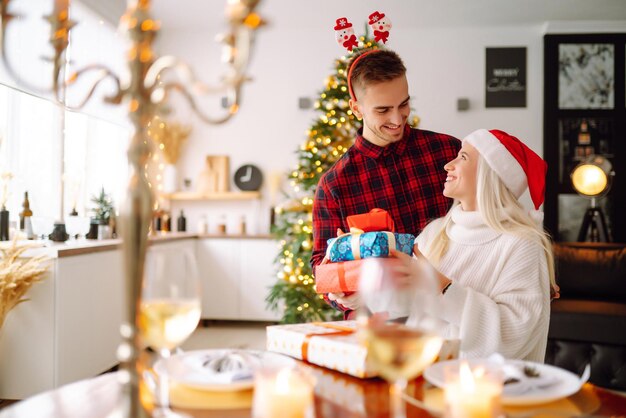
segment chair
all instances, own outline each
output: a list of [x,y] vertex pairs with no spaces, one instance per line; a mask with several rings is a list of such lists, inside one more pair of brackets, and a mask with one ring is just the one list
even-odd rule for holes
[[556,243],[554,247],[556,274],[556,280],[560,287],[561,297],[552,303],[546,362],[569,370],[580,375],[586,364],[591,363],[591,374],[590,381],[596,385],[622,391],[626,391],[626,244],[590,243]]

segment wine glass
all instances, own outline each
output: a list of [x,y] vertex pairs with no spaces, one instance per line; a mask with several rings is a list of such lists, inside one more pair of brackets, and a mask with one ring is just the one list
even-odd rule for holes
[[142,298],[139,315],[139,330],[145,343],[158,353],[163,365],[159,370],[158,384],[155,396],[156,404],[152,417],[186,417],[186,415],[172,411],[169,406],[169,385],[167,371],[167,360],[173,351],[190,336],[196,328],[200,318],[201,310],[199,281],[195,256],[191,250],[185,250],[172,254],[153,246],[146,256],[145,271],[142,289]]
[[380,376],[390,383],[390,404],[393,418],[406,418],[406,411],[402,397],[409,380],[419,376],[427,366],[434,362],[440,351],[443,341],[438,331],[442,327],[437,315],[437,299],[439,295],[436,276],[428,263],[417,259],[411,259],[411,276],[397,272],[401,264],[400,260],[394,258],[382,259],[373,258],[364,260],[359,285],[362,306],[358,309],[357,318],[361,338],[368,350],[368,358]]
[[66,233],[67,232],[68,233],[70,240],[72,240],[76,241],[80,230],[79,226],[80,218],[77,216],[73,216],[71,215],[65,218]]
[[87,217],[79,217],[78,220],[78,233],[79,237],[82,237],[82,239],[86,239],[86,235],[87,235],[90,229],[90,219]]
[[31,221],[33,230],[33,234],[39,239],[45,240],[45,241],[49,240],[49,236],[52,232],[54,228],[54,219],[48,217],[32,216]]

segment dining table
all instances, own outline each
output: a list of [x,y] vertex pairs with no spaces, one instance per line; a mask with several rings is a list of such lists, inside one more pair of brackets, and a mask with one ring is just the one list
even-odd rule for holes
[[[0,418],[121,418],[120,412],[123,372],[117,371],[78,381],[28,398],[0,410]],[[360,379],[328,369],[299,361],[297,365],[314,377],[314,418],[340,417],[345,418],[390,418],[389,384],[378,378]],[[541,416],[558,417],[605,417],[626,416],[626,396],[585,382],[578,392],[564,398],[545,403],[513,406],[503,405],[503,414],[509,418],[517,418]],[[172,409],[184,412],[194,418],[248,418],[253,416],[253,388],[233,391],[207,391],[170,382],[170,398]],[[403,396],[405,401],[407,418],[443,416],[444,406],[443,391],[427,382],[422,376],[410,382]],[[153,405],[150,388],[144,383],[140,387],[142,405],[149,411]]]

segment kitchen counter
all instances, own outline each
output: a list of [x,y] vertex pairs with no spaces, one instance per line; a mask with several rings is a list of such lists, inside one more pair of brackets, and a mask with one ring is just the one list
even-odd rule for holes
[[[20,244],[31,244],[34,250],[30,250],[24,255],[29,256],[37,254],[45,254],[52,258],[59,258],[78,255],[96,253],[104,251],[115,250],[122,247],[122,239],[116,239],[92,240],[81,239],[77,240],[69,240],[65,242],[55,242],[47,240],[24,241],[20,241]],[[201,234],[189,232],[160,232],[149,237],[149,245],[155,245],[188,239],[261,239],[269,240],[273,238],[270,234],[258,235],[237,235],[215,234]],[[11,241],[0,242],[0,248],[6,248],[11,245]]]

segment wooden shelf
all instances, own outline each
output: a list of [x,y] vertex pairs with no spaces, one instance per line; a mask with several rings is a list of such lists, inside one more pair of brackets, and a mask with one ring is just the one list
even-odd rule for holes
[[257,191],[238,191],[236,192],[218,192],[205,195],[193,192],[179,192],[163,195],[164,198],[175,201],[203,201],[220,200],[224,201],[231,200],[252,200],[261,198],[261,193]]

